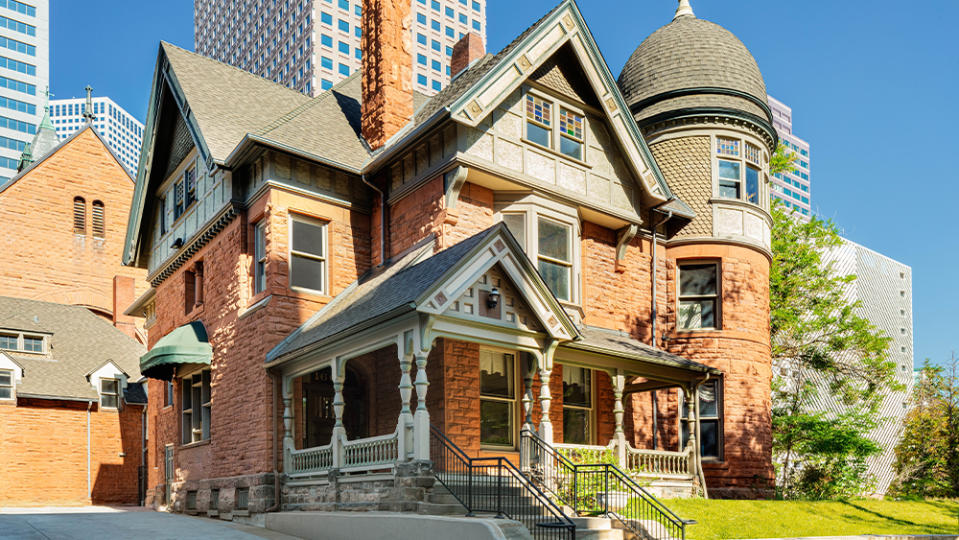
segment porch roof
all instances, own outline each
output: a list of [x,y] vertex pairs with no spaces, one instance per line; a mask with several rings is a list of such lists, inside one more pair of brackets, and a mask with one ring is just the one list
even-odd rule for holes
[[561,348],[575,349],[644,362],[671,368],[676,368],[699,373],[722,374],[721,370],[670,353],[653,347],[638,340],[623,332],[610,329],[588,326],[579,326],[580,338],[571,342],[564,343]]

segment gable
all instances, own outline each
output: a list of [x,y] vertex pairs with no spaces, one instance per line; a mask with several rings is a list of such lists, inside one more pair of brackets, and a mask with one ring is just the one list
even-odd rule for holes
[[[444,314],[475,322],[501,324],[529,332],[544,332],[544,329],[517,288],[512,283],[503,269],[497,264],[490,268],[449,305]],[[490,293],[495,288],[500,297],[494,307],[490,307],[488,301]]]
[[509,46],[509,51],[470,88],[450,104],[450,115],[455,121],[475,128],[488,119],[502,102],[510,97],[536,73],[540,81],[555,70],[551,67],[540,73],[541,68],[563,47],[567,46],[581,67],[589,86],[592,90],[609,125],[612,137],[620,146],[640,187],[646,195],[659,202],[666,201],[672,195],[633,119],[607,67],[574,2],[566,0],[545,18],[537,23],[534,30],[525,34],[520,41]]

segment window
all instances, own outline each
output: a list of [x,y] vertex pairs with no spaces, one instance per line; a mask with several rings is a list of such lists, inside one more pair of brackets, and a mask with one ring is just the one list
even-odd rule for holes
[[569,444],[590,444],[591,440],[592,420],[592,383],[591,370],[583,368],[563,366],[563,442]]
[[13,399],[14,395],[14,375],[12,370],[0,370],[0,399]]
[[43,336],[32,336],[14,332],[5,332],[0,335],[0,349],[34,353],[43,353],[45,350]]
[[94,201],[92,205],[92,227],[93,237],[102,239],[105,238],[104,204],[100,201]]
[[172,406],[174,399],[174,387],[172,381],[165,381],[164,384],[165,389],[164,396],[164,407]]
[[515,358],[514,354],[487,350],[480,350],[480,414],[481,418],[480,435],[481,444],[512,447],[514,443],[514,419],[516,399],[515,376]]
[[290,265],[290,286],[320,292],[326,292],[325,282],[326,274],[326,224],[306,218],[294,217],[292,221]]
[[104,408],[117,409],[119,404],[119,382],[117,379],[109,378],[111,379],[103,378],[99,380],[100,392],[100,407]]
[[184,174],[185,194],[185,207],[188,208],[197,200],[196,169],[194,165],[185,170]]
[[537,267],[544,280],[559,300],[570,301],[572,297],[570,289],[572,269],[572,249],[571,244],[572,228],[568,225],[544,218],[538,218],[538,238]]
[[262,220],[254,225],[254,295],[265,290],[265,266],[267,260],[265,246],[265,235],[266,221]]
[[183,443],[187,444],[210,439],[211,385],[211,370],[204,370],[199,373],[181,379],[182,402],[182,435]]
[[15,334],[0,334],[0,349],[11,350],[19,350],[19,346],[18,342],[19,336]]
[[74,234],[81,235],[86,235],[86,205],[85,200],[81,197],[74,197],[74,205],[73,226]]
[[192,269],[184,272],[184,314],[189,314],[203,303],[203,261],[197,261]]
[[687,330],[705,328],[717,328],[718,274],[718,263],[699,263],[697,264],[680,264],[679,269],[679,290],[678,329]]
[[44,349],[43,344],[43,337],[38,337],[28,336],[24,335],[22,338],[23,342],[23,346],[20,350],[27,352],[42,353]]
[[741,167],[740,163],[721,159],[719,162],[719,196],[725,198],[740,199],[740,189]]
[[[722,460],[722,387],[719,380],[711,380],[700,385],[698,391],[700,426],[700,434],[699,438],[701,458]],[[689,438],[690,423],[689,418],[689,410],[681,389],[680,396],[683,404],[682,427],[682,444],[684,448]]]
[[743,200],[756,204],[764,204],[761,193],[763,174],[766,157],[760,147],[749,142],[734,138],[718,136],[716,140],[716,145],[718,180],[718,196],[723,198]]
[[[579,160],[583,160],[585,116],[563,105],[556,105],[551,100],[527,92],[526,101],[526,139],[531,142],[544,147],[557,150],[564,155]],[[559,124],[558,137],[554,141],[553,126],[553,116],[555,107],[559,107]]]

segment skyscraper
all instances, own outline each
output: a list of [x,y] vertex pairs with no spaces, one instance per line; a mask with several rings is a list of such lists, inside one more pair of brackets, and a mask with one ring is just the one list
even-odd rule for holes
[[0,185],[16,174],[20,157],[26,146],[34,137],[41,119],[49,80],[49,0],[32,0],[25,2],[14,0],[0,0]]
[[768,101],[772,114],[774,127],[779,137],[789,150],[797,156],[795,163],[797,170],[792,173],[779,174],[773,175],[771,195],[806,218],[811,214],[810,173],[810,144],[793,134],[792,127],[792,109],[769,95]]
[[[238,2],[227,0],[196,0],[194,17],[195,49],[199,53],[246,70],[310,95],[317,95],[357,70],[361,64],[362,2],[355,0],[249,0]],[[453,46],[465,33],[474,32],[485,38],[485,0],[407,0],[412,2],[412,44],[414,59],[414,89],[425,94],[434,94],[450,80],[450,58]]]
[[[137,170],[144,125],[108,97],[92,97],[94,126],[126,168],[133,173]],[[59,139],[63,140],[83,128],[86,121],[84,116],[85,98],[80,98],[50,100],[51,118]]]

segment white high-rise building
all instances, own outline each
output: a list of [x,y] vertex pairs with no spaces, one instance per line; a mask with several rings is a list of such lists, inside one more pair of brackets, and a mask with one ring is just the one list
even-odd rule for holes
[[[199,53],[259,75],[310,95],[316,95],[361,68],[362,0],[194,0],[195,49]],[[426,94],[436,93],[450,81],[450,61],[453,45],[468,32],[475,32],[485,39],[486,22],[485,17],[486,0],[406,0],[412,2],[413,89]]]
[[[137,171],[143,133],[144,125],[108,97],[92,97],[94,126],[126,168],[133,173]],[[59,139],[64,140],[84,126],[86,121],[84,117],[85,98],[50,100],[50,112],[52,121]]]
[[16,174],[20,158],[27,144],[33,140],[42,116],[49,83],[49,0],[0,0],[0,185]]
[[771,96],[767,96],[769,105],[772,113],[774,127],[780,139],[796,157],[795,164],[797,170],[791,173],[777,174],[772,177],[772,185],[771,196],[780,200],[788,207],[793,209],[807,219],[811,215],[810,144],[792,133],[792,109]]

